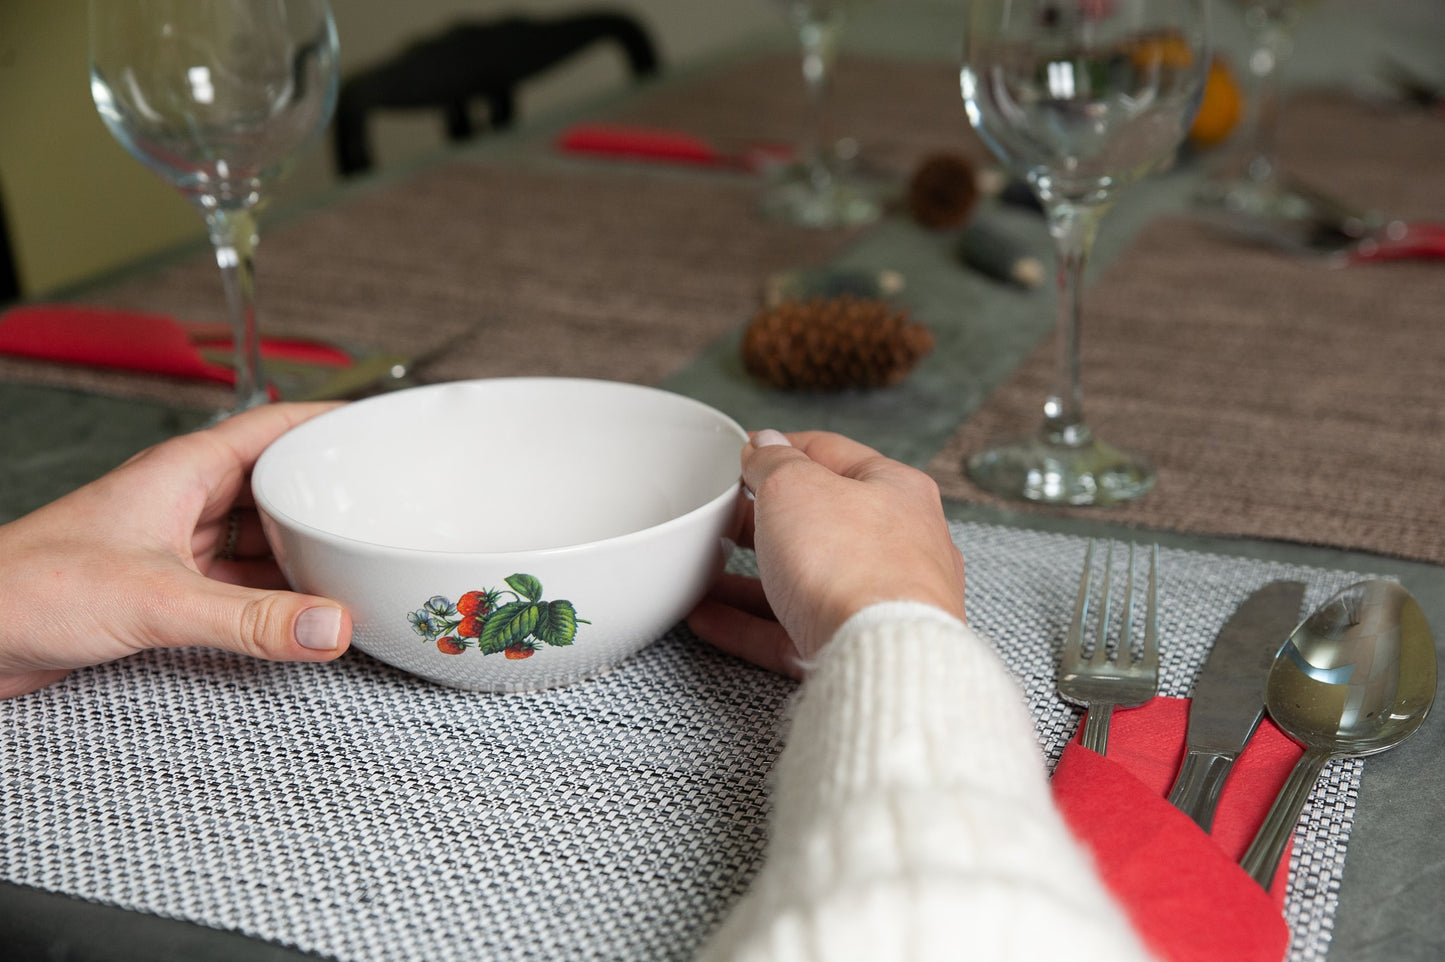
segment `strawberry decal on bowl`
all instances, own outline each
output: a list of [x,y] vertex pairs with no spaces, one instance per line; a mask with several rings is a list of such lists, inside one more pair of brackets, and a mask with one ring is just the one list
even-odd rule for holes
[[469,590],[454,603],[444,595],[433,596],[420,608],[407,614],[414,631],[426,642],[433,643],[442,654],[459,655],[474,647],[483,654],[503,653],[508,660],[527,659],[544,644],[557,647],[570,646],[574,641],[579,625],[591,623],[578,617],[574,606],[567,600],[542,601],[543,588],[539,580],[528,574],[517,573],[505,578],[508,589]]
[[465,649],[465,645],[455,637],[448,636],[437,639],[437,644],[438,650],[445,654],[461,654]]

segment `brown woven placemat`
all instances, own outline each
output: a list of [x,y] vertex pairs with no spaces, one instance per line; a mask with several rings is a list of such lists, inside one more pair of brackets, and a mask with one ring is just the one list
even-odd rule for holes
[[[1445,563],[1445,263],[1417,261],[1331,269],[1223,240],[1190,221],[1174,217],[1148,229],[1088,294],[1082,346],[1086,419],[1101,438],[1151,457],[1160,472],[1156,489],[1135,505],[1106,510],[1107,518],[1146,527],[1289,540]],[[1294,101],[1281,136],[1285,165],[1342,197],[1408,217],[1445,221],[1440,159],[1445,153],[1445,122],[1432,117],[1382,112],[1345,100],[1317,95]],[[1055,364],[1053,340],[1042,345],[960,430],[928,468],[948,497],[998,504],[968,483],[961,465],[966,453],[1036,429]],[[1099,511],[1072,509],[1058,513],[1082,516]]]
[[[258,311],[264,333],[317,337],[366,348],[421,352],[460,336],[462,340],[423,371],[427,380],[516,375],[594,376],[652,384],[687,362],[709,341],[745,322],[757,307],[765,278],[770,272],[822,262],[854,236],[848,231],[824,233],[765,222],[758,215],[755,181],[614,168],[530,169],[498,163],[456,161],[349,198],[263,231],[257,258]],[[119,308],[159,312],[198,322],[225,321],[220,282],[213,258],[204,253],[92,294],[88,300]],[[229,402],[229,388],[159,378],[0,358],[0,377],[218,408]]]
[[[427,379],[542,373],[655,382],[680,367],[714,338],[748,320],[769,272],[818,264],[843,247],[857,232],[816,232],[765,222],[757,215],[758,179],[700,177],[656,165],[535,164],[539,154],[551,154],[551,143],[539,140],[525,167],[458,161],[361,193],[279,226],[264,223],[257,258],[258,311],[263,333],[318,337],[369,349],[424,351],[479,326],[475,338],[425,368]],[[838,68],[835,95],[837,131],[860,140],[869,167],[897,176],[933,150],[983,152],[968,130],[949,66],[845,57]],[[733,146],[759,141],[791,142],[807,116],[799,57],[779,52],[736,64],[628,101],[611,120],[688,130]],[[208,253],[200,253],[175,265],[90,294],[84,299],[114,307],[167,313],[190,321],[224,321],[219,277]],[[225,407],[231,394],[226,387],[0,357],[0,377],[202,407]]]
[[[862,165],[897,176],[911,172],[922,158],[936,151],[960,151],[982,162],[987,154],[968,124],[961,97],[956,64],[906,61],[853,55],[838,59],[830,98],[833,135],[857,140]],[[724,68],[690,83],[662,89],[652,95],[632,99],[604,119],[614,122],[681,130],[716,141],[721,147],[735,149],[756,142],[794,144],[811,121],[799,55],[785,52],[768,54]]]

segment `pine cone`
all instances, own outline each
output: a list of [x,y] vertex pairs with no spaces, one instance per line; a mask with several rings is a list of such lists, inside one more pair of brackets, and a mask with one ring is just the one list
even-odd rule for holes
[[746,371],[767,384],[785,390],[837,391],[852,388],[877,388],[900,383],[934,346],[934,336],[924,325],[910,321],[907,314],[882,301],[842,296],[784,303],[759,311],[745,330],[742,351]]
[[932,155],[923,161],[910,179],[907,196],[908,206],[913,218],[921,225],[930,229],[941,230],[959,226],[966,220],[977,202],[979,195],[976,171],[968,159],[960,154],[945,153]]

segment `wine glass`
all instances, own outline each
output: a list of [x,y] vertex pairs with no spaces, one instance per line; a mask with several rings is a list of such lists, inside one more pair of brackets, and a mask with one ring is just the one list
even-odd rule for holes
[[221,273],[235,343],[236,411],[268,401],[260,369],[260,345],[254,310],[253,259],[256,237],[255,215],[265,184],[282,175],[303,149],[323,131],[334,108],[338,89],[338,48],[334,22],[327,0],[91,0],[89,13],[91,94],[108,130],[133,156],[178,188],[203,214]]
[[784,168],[764,193],[762,208],[767,217],[818,229],[867,223],[879,218],[882,204],[873,191],[846,178],[832,127],[831,87],[839,40],[843,27],[847,0],[778,0],[795,31],[802,50],[802,72],[808,95],[809,113],[804,136],[800,139],[797,162]]
[[1281,67],[1292,51],[1294,31],[1308,0],[1232,0],[1240,8],[1251,40],[1247,66],[1252,81],[1246,116],[1240,132],[1219,169],[1210,174],[1198,197],[1203,207],[1260,217],[1304,218],[1311,216],[1312,199],[1287,183],[1275,158],[1275,135],[1278,124]]
[[1207,0],[971,0],[967,14],[961,84],[968,120],[1003,163],[1027,180],[1045,209],[1057,256],[1059,356],[1055,387],[1046,400],[1042,428],[1030,438],[975,454],[966,462],[969,475],[983,489],[1002,496],[1049,503],[1107,505],[1135,499],[1152,488],[1156,474],[1146,461],[1098,441],[1084,422],[1080,381],[1080,327],[1084,272],[1100,221],[1120,188],[1170,163],[1196,112],[1209,62]]

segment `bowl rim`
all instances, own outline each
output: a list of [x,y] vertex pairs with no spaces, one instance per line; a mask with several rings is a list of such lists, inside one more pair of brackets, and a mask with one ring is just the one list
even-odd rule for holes
[[720,502],[740,497],[743,487],[740,467],[737,479],[707,501],[683,513],[656,524],[604,538],[548,547],[494,551],[430,549],[391,544],[343,535],[301,520],[288,512],[278,509],[262,489],[259,481],[263,479],[272,449],[284,439],[313,425],[345,414],[360,406],[389,401],[401,395],[464,385],[523,384],[581,384],[664,396],[671,402],[701,410],[717,418],[720,426],[736,432],[740,452],[749,435],[733,418],[716,408],[694,398],[660,388],[598,378],[539,376],[509,376],[457,380],[417,386],[359,400],[318,415],[286,431],[263,450],[252,471],[249,483],[258,511],[276,523],[338,545],[407,556],[485,561],[520,557],[541,558],[565,555],[657,536],[687,523],[696,516],[713,512]]

